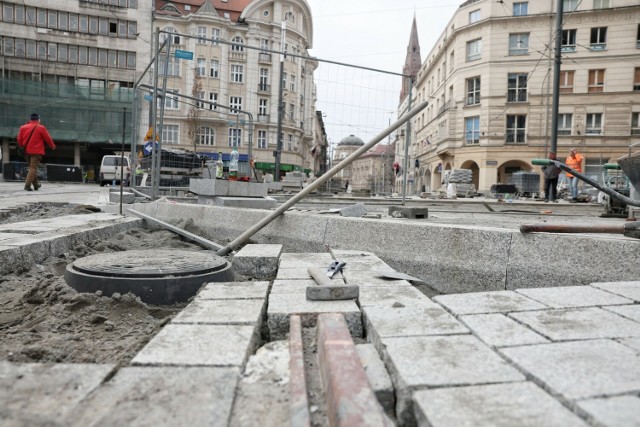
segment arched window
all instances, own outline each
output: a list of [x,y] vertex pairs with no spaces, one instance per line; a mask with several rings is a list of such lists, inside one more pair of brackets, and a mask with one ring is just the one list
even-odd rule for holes
[[231,48],[232,51],[237,52],[243,52],[244,50],[244,46],[241,46],[245,43],[244,42],[242,38],[238,36],[236,36],[231,39],[232,43],[234,43]]
[[[163,43],[166,39],[168,35],[165,33],[176,33],[178,32],[176,28],[169,26],[162,29],[165,32],[161,32],[159,37],[160,43]],[[178,35],[174,35],[172,41],[173,44],[180,44],[180,38]]]
[[202,126],[198,128],[197,132],[198,144],[201,145],[206,145],[211,146],[215,145],[215,131],[212,127]]
[[290,11],[289,11],[285,13],[284,20],[286,21],[290,21],[291,23],[295,23],[295,15]]

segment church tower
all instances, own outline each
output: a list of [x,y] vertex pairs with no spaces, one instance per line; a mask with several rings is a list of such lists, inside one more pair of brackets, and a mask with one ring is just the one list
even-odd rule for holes
[[[406,58],[402,73],[406,75],[416,76],[422,64],[421,61],[420,47],[418,37],[416,18],[414,15],[410,38],[407,50]],[[409,92],[411,81],[409,77],[403,77],[402,89],[400,95],[400,102],[402,102]]]

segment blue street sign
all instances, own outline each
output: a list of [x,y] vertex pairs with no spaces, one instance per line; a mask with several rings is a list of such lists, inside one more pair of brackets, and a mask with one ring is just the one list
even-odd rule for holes
[[146,94],[144,96],[144,100],[148,101],[152,101],[153,99],[154,98],[150,95]]
[[[152,154],[153,146],[151,141],[148,141],[143,147],[143,151],[144,155],[150,155]],[[155,145],[158,146],[158,144],[156,141]]]
[[180,50],[176,50],[175,53],[175,58],[181,59],[192,60],[193,60],[194,54],[194,53],[190,51]]

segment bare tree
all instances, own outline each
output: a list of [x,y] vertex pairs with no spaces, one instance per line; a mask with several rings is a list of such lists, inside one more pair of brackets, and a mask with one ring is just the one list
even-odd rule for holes
[[[198,130],[200,126],[201,111],[202,105],[196,101],[196,105],[191,106],[187,116],[188,130],[188,137],[192,142],[194,154],[197,152],[198,139]],[[196,67],[193,71],[194,75],[194,82],[191,94],[194,98],[199,98],[202,92],[203,87],[202,82],[202,77],[199,73]]]

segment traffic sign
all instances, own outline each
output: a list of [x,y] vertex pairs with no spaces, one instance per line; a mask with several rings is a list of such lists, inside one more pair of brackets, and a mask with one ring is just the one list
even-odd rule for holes
[[[153,143],[150,141],[143,146],[143,151],[144,155],[151,155],[153,150]],[[158,143],[156,141],[155,146],[158,147]]]
[[[153,136],[153,129],[154,128],[150,127],[144,138],[144,141],[151,141]],[[159,141],[159,136],[156,132],[156,141]]]
[[180,59],[193,60],[194,54],[194,53],[190,51],[180,50],[176,50],[175,53],[175,58]]

